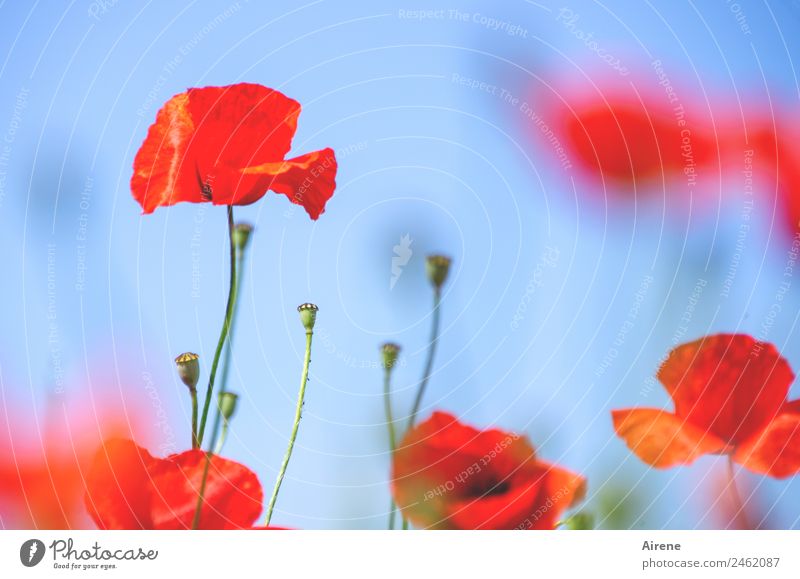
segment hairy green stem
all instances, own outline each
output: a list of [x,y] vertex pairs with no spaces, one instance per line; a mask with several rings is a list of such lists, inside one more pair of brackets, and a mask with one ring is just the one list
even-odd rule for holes
[[304,401],[305,392],[308,379],[313,331],[311,330],[306,330],[306,338],[305,353],[300,387],[297,402],[294,420],[287,449],[278,473],[275,485],[268,505],[265,522],[265,526],[269,526],[282,482],[290,460],[297,435],[301,418]]

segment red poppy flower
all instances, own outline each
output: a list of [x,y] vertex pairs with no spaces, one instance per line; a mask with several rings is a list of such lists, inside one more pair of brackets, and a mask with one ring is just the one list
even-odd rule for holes
[[138,431],[145,423],[145,413],[137,402],[128,400],[124,407],[110,398],[94,394],[92,413],[87,412],[86,391],[78,391],[78,384],[73,384],[75,396],[51,400],[35,414],[33,406],[7,400],[6,412],[0,412],[0,528],[68,529],[93,528],[83,505],[84,477],[103,436],[129,436],[132,430]]
[[[106,442],[98,452],[87,476],[86,505],[92,518],[100,529],[190,529],[192,525],[206,460],[204,451],[191,450],[162,459],[156,458],[130,440],[114,439]],[[243,465],[214,455],[210,463],[199,524],[200,529],[233,529],[250,528],[262,510],[262,488],[255,474]]]
[[614,410],[612,414],[615,431],[639,458],[650,465],[661,468],[690,463],[704,454],[728,454],[737,462],[754,472],[780,478],[788,477],[800,471],[800,399],[788,403],[787,395],[794,376],[788,364],[771,344],[763,343],[743,334],[719,334],[682,345],[673,350],[659,371],[658,377],[675,403],[675,412],[668,412],[653,408]]
[[209,201],[218,205],[246,205],[257,201],[269,190],[286,195],[292,202],[303,206],[312,219],[317,219],[334,191],[337,164],[334,152],[330,147],[287,160],[301,107],[299,103],[274,90],[260,85],[245,83],[223,87],[192,88],[171,98],[159,112],[135,158],[131,186],[133,194],[145,213],[183,201],[197,203]]
[[418,527],[441,529],[553,529],[563,513],[584,496],[585,479],[560,467],[539,461],[531,444],[524,437],[494,429],[483,431],[462,424],[451,414],[436,411],[430,418],[407,433],[394,455],[392,491],[395,500],[405,516]]

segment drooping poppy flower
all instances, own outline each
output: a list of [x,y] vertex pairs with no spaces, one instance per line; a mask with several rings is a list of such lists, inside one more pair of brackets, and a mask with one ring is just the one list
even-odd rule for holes
[[675,348],[659,370],[658,377],[676,405],[673,413],[654,408],[615,409],[612,414],[615,431],[641,460],[652,466],[662,468],[691,463],[699,457],[708,454],[728,454],[735,461],[754,472],[778,478],[788,477],[800,471],[800,400],[787,401],[788,390],[795,376],[787,362],[773,346],[742,334],[721,334],[702,338]]
[[580,476],[560,467],[539,460],[532,446],[524,437],[494,429],[482,431],[462,424],[452,415],[444,412],[435,412],[431,417],[408,432],[394,454],[393,463],[392,490],[395,501],[405,517],[418,527],[440,529],[553,529],[563,513],[585,495],[585,480]]
[[[98,452],[87,476],[86,506],[92,518],[100,529],[191,529],[206,461],[205,451],[191,450],[162,459],[156,458],[130,440],[114,439],[106,442]],[[198,529],[246,529],[251,527],[262,510],[263,491],[256,475],[243,465],[214,455],[210,463]]]
[[160,206],[167,206],[182,202],[211,202],[218,205],[247,205],[259,200],[269,190],[288,196],[291,202],[303,206],[312,219],[317,219],[334,191],[337,166],[334,150],[328,148],[287,159],[301,107],[299,103],[277,91],[260,85],[243,83],[224,87],[192,88],[171,98],[160,110],[135,158],[131,186],[133,195],[147,215]]

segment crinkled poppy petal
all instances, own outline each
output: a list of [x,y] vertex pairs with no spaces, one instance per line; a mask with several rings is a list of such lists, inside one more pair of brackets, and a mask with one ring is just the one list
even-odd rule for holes
[[299,103],[277,91],[258,84],[242,83],[233,86],[194,88],[188,90],[188,108],[196,128],[190,144],[191,154],[198,164],[198,171],[201,177],[212,175],[216,166],[242,168],[283,160],[290,149],[301,108]]
[[[199,525],[200,529],[238,529],[251,527],[261,512],[263,495],[261,486],[255,474],[243,465],[214,455],[210,463]],[[152,503],[153,529],[182,529],[191,528],[198,499],[206,457],[205,451],[191,450],[160,461],[151,471],[155,493]]]
[[794,376],[787,362],[771,344],[759,342],[747,335],[718,334],[682,345],[672,351],[657,375],[675,402],[676,413],[699,428],[713,433],[727,442],[734,445],[745,441],[768,424],[782,408]]
[[626,443],[629,448],[644,462],[655,467],[662,468],[691,463],[704,454],[722,452],[726,447],[723,440],[688,423],[682,418],[670,413],[655,409],[646,408],[616,410],[612,411],[612,415],[615,431]]
[[203,202],[202,189],[199,185],[194,162],[188,156],[189,144],[194,134],[195,126],[188,109],[188,93],[181,93],[171,98],[157,114],[155,123],[150,127],[146,138],[135,157],[131,188],[134,197],[142,207],[144,214],[152,213],[157,207],[172,205],[181,201]]
[[780,414],[758,435],[748,442],[737,448],[734,455],[735,460],[753,472],[779,478],[784,478],[797,474],[800,470],[800,412],[785,412]]
[[85,502],[90,515],[100,529],[152,529],[151,502],[152,484],[148,470],[160,461],[151,456],[147,451],[129,440],[113,439],[105,442],[96,454],[86,477],[86,491]]
[[211,200],[214,194],[232,196],[220,183],[230,171],[237,172],[249,166],[281,162],[290,149],[300,111],[300,104],[277,91],[260,85],[243,83],[224,87],[194,88],[173,97],[163,106],[136,156],[131,186],[134,197],[142,206],[144,213],[150,213],[160,206],[166,206],[181,202],[203,202]]
[[286,195],[291,202],[303,206],[310,217],[315,221],[324,210],[326,202],[332,197],[336,184],[337,163],[333,149],[328,148],[287,160],[248,167],[242,171],[232,170],[217,173],[212,200],[215,204],[226,205],[232,204],[246,205],[257,201],[269,190]]

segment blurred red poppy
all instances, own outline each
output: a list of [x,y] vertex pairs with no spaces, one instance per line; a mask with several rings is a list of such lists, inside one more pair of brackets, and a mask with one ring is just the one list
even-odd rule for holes
[[[92,518],[100,529],[188,529],[192,526],[206,460],[205,451],[191,450],[162,459],[156,458],[130,440],[114,439],[106,442],[96,455],[87,477],[86,506]],[[243,465],[214,455],[210,463],[198,529],[246,529],[252,527],[262,509],[262,488],[255,474]]]
[[84,391],[69,400],[51,400],[39,415],[20,402],[9,403],[5,413],[0,413],[0,521],[1,528],[71,529],[93,528],[83,505],[84,476],[103,436],[129,435],[143,424],[144,415],[139,404],[129,402],[121,407],[108,397],[104,398],[94,394],[90,413],[87,409]]
[[536,94],[537,110],[531,109],[531,116],[536,113],[534,130],[536,135],[547,140],[546,146],[553,147],[563,144],[563,162],[574,162],[589,177],[599,181],[612,192],[619,191],[628,195],[647,187],[680,177],[687,183],[696,183],[699,170],[713,168],[718,155],[713,127],[691,103],[670,103],[668,95],[650,90],[636,89],[633,84],[610,78],[582,85],[556,80],[550,91]]
[[288,196],[292,203],[302,205],[312,219],[317,219],[334,191],[337,166],[334,150],[328,148],[289,159],[285,158],[290,149],[301,108],[300,104],[277,91],[260,85],[243,83],[224,87],[192,88],[171,98],[159,112],[135,158],[131,186],[134,197],[146,213],[180,202],[211,202],[218,205],[247,205],[259,200],[269,190]]
[[764,343],[742,334],[722,334],[702,338],[674,349],[658,372],[658,377],[675,403],[675,412],[668,412],[653,408],[614,410],[612,414],[615,431],[639,458],[650,465],[661,468],[691,463],[704,454],[729,454],[732,459],[752,471],[778,478],[788,477],[800,471],[800,400],[787,401],[788,392],[794,376],[787,362],[771,344]]
[[419,424],[407,434],[394,455],[392,491],[395,500],[403,515],[418,527],[440,529],[553,529],[563,513],[585,495],[585,479],[560,467],[539,461],[531,444],[524,437],[494,429],[482,431],[462,424],[452,415],[444,412],[435,412],[428,420]]

